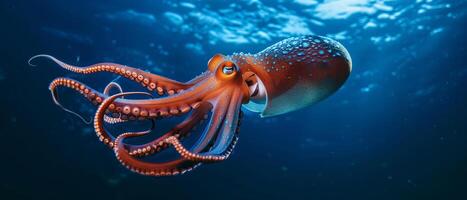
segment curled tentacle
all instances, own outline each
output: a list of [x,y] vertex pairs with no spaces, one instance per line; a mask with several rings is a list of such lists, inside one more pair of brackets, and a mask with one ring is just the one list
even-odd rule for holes
[[[236,142],[237,137],[236,135],[239,115],[239,111],[242,99],[238,92],[229,96],[230,91],[226,91],[223,95],[213,102],[216,102],[213,114],[210,121],[199,140],[189,151],[180,143],[180,138],[174,135],[166,138],[160,142],[163,144],[173,144],[182,157],[174,161],[159,163],[154,163],[142,161],[132,157],[122,142],[125,138],[138,136],[134,134],[119,135],[115,141],[114,151],[118,159],[124,166],[133,171],[141,174],[157,176],[172,175],[179,174],[191,169],[199,164],[203,162],[213,162],[226,159],[230,154]],[[209,145],[214,142],[214,146]],[[216,141],[213,140],[218,136]],[[213,150],[209,150],[212,146]]]
[[[140,136],[137,134],[127,133],[118,136],[115,140],[114,145],[115,143],[114,149],[117,159],[126,167],[134,172],[146,175],[159,176],[167,176],[171,175],[182,174],[193,169],[201,164],[200,162],[195,162],[181,158],[173,161],[160,163],[151,163],[138,160],[131,155],[131,151],[127,150],[127,148],[131,149],[134,146],[125,145],[123,141],[126,138]],[[207,103],[202,103],[189,118],[170,131],[154,141],[135,148],[139,150],[152,148],[152,150],[146,150],[146,155],[150,151],[155,151],[157,152],[168,147],[168,143],[164,141],[169,137],[180,139],[193,129],[194,125],[205,118],[207,109],[208,111],[211,107]],[[207,143],[204,145],[197,145],[193,151],[200,152],[207,147]],[[210,130],[213,126],[209,126]],[[222,121],[218,122],[222,124]]]
[[98,91],[93,89],[78,81],[72,79],[66,78],[56,78],[50,83],[49,88],[53,95],[53,97],[56,96],[58,87],[61,86],[73,89],[77,91],[85,97],[94,104],[96,105],[102,103],[102,101],[108,96],[103,94]]
[[[65,107],[60,103],[57,88],[61,86],[73,89],[77,91],[85,97],[91,102],[95,105],[100,104],[108,95],[109,90],[110,91],[111,87],[115,87],[117,86],[110,86],[108,85],[104,91],[104,94],[98,91],[93,89],[78,81],[72,79],[66,78],[56,78],[50,83],[49,88],[51,92],[54,103],[65,111],[77,116],[85,123],[89,125],[92,121],[92,117],[90,120],[86,120],[79,114]],[[125,122],[126,120],[119,118],[114,118],[106,116],[105,118],[106,122],[113,124],[116,123]]]
[[[123,141],[126,138],[139,136],[135,134],[122,134],[117,137],[115,141],[115,145],[114,149],[117,159],[120,161],[122,165],[135,172],[141,174],[145,175],[160,176],[166,176],[173,175],[182,174],[193,169],[202,163],[189,160],[184,158],[180,158],[173,161],[160,163],[152,163],[139,160],[133,157],[130,153],[125,147]],[[157,139],[157,141],[151,143],[158,145],[158,149],[159,151],[168,147],[170,145],[166,140],[167,138],[172,137],[179,139],[181,139],[180,135],[184,135],[190,131],[194,127],[186,126],[182,126],[182,128],[177,131],[175,136],[172,131]],[[199,142],[194,146],[192,151],[198,153],[202,151],[207,147],[208,143],[201,143]],[[211,117],[210,123],[207,128],[203,134],[204,135],[209,132],[212,133],[216,132],[211,130],[216,128],[216,124],[210,124],[213,122],[212,118],[215,118],[213,114]],[[216,121],[216,122],[222,123],[222,121]],[[206,103],[201,105],[207,105]],[[191,122],[196,120],[190,120]],[[204,118],[204,113],[202,117]]]
[[[198,123],[203,120],[206,114],[211,106],[205,103],[204,103],[197,106],[191,116],[186,119],[175,127],[170,131],[162,136],[152,141],[145,144],[139,145],[126,145],[125,147],[129,149],[130,155],[136,156],[147,155],[155,153],[167,147],[167,145],[163,142],[167,137],[174,136],[178,138],[182,138],[186,136],[193,127]],[[115,138],[104,129],[103,125],[103,121],[105,117],[105,112],[117,97],[122,97],[132,93],[121,93],[112,96],[104,100],[96,112],[95,118],[94,119],[95,131],[100,140],[110,147],[112,148],[114,144]]]
[[32,66],[36,66],[31,63],[32,59],[33,60],[40,57],[47,58],[51,60],[63,68],[76,73],[85,74],[90,74],[100,72],[108,72],[116,74],[122,76],[139,83],[143,86],[150,90],[156,90],[159,94],[163,94],[165,92],[168,94],[173,94],[189,87],[194,83],[186,84],[160,76],[153,74],[131,67],[123,65],[112,63],[100,63],[96,64],[86,67],[79,67],[67,64],[61,61],[50,55],[41,54],[31,57],[28,62]]
[[79,82],[71,79],[63,78],[57,78],[51,82],[49,86],[49,90],[51,91],[52,97],[55,104],[67,112],[68,112],[80,118],[84,123],[89,124],[91,123],[92,119],[88,121],[83,118],[85,117],[83,117],[77,113],[66,108],[62,105],[61,104],[58,99],[57,87],[62,86],[77,90],[78,91],[86,97],[92,102],[95,104],[102,102],[102,101],[105,97],[106,96],[102,94],[95,90],[94,90]]

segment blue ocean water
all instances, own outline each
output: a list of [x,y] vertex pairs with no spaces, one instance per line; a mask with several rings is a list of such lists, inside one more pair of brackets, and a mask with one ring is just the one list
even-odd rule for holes
[[[0,141],[3,158],[0,165],[0,199],[11,199],[240,199],[465,199],[467,183],[467,84],[466,47],[467,1],[431,0],[400,1],[388,0],[307,0],[187,1],[122,1],[69,1],[45,0],[41,1],[0,1],[1,44],[0,87],[3,93],[0,103],[2,107]],[[72,74],[49,62],[39,60],[37,68],[29,66],[26,61],[35,54],[51,54],[71,64],[83,66],[106,61],[133,66],[184,82],[203,72],[210,57],[217,53],[256,52],[287,37],[310,34],[324,35],[340,42],[350,51],[353,62],[352,74],[342,88],[326,100],[303,110],[269,118],[260,118],[257,114],[247,112],[242,123],[239,142],[230,159],[221,163],[204,165],[185,175],[159,178],[142,176],[131,172],[122,167],[111,152],[97,140],[91,126],[64,112],[53,104],[47,86],[54,77],[64,76],[78,79],[100,90],[116,76],[102,74],[89,76]],[[66,104],[89,118],[95,108],[80,96],[70,91],[63,91]]]

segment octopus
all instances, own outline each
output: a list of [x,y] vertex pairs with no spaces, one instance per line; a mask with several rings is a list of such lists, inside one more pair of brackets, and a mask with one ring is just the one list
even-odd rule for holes
[[[101,73],[116,74],[142,86],[142,91],[123,92],[119,84],[112,82],[101,92],[73,79],[63,77],[54,79],[49,86],[54,103],[66,111],[79,116],[78,114],[62,106],[59,101],[57,89],[61,87],[74,89],[98,107],[92,121],[97,138],[112,150],[119,162],[131,171],[144,175],[155,176],[166,176],[182,174],[204,163],[216,163],[229,158],[239,138],[239,128],[242,115],[242,108],[258,114],[262,117],[271,117],[295,111],[314,104],[328,97],[340,88],[348,78],[352,69],[352,63],[349,53],[339,42],[326,37],[310,35],[288,38],[270,46],[255,54],[243,53],[235,53],[228,55],[216,54],[207,62],[207,71],[187,82],[181,82],[132,67],[113,63],[100,63],[84,67],[78,67],[63,62],[49,55],[41,54],[32,57],[28,63],[37,58],[47,58],[65,69],[75,73],[86,75]],[[154,123],[173,116],[181,116],[183,120],[158,137],[142,144],[134,144],[128,140],[150,134],[154,129]],[[143,120],[152,122],[152,127],[148,130],[119,133],[110,133],[108,126]],[[158,154],[170,148],[176,153],[173,159],[166,161],[149,161],[144,158]],[[204,122],[204,128],[195,138],[195,142],[189,145],[183,142],[197,126]],[[119,93],[111,94],[111,89],[117,89]],[[140,95],[139,99],[130,96]]]

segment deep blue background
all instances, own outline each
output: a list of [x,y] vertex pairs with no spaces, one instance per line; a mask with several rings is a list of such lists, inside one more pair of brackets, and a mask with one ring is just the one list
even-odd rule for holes
[[[125,199],[130,198],[169,199],[467,199],[467,112],[466,19],[467,5],[464,1],[376,1],[364,0],[330,1],[251,1],[229,2],[196,1],[192,3],[173,1],[47,1],[4,1],[0,3],[1,44],[0,85],[1,124],[0,199]],[[52,79],[59,76],[74,77],[100,90],[115,77],[108,75],[95,75],[88,77],[71,74],[48,62],[40,62],[38,67],[29,67],[26,62],[31,56],[41,53],[51,54],[70,63],[82,66],[104,61],[111,61],[138,67],[182,81],[188,80],[205,70],[207,60],[216,53],[256,52],[284,38],[304,34],[325,35],[339,40],[349,51],[353,60],[353,71],[345,86],[335,94],[317,105],[285,115],[262,119],[253,113],[247,113],[242,123],[240,140],[231,158],[219,164],[205,165],[183,176],[156,178],[137,175],[123,168],[108,149],[98,142],[89,126],[60,110],[52,103],[47,86]],[[69,105],[89,115],[92,107],[76,94],[68,91]]]

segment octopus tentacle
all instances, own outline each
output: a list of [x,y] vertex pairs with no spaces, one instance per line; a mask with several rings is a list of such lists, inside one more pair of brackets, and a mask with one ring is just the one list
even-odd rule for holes
[[228,149],[224,152],[219,154],[209,153],[211,152],[200,154],[202,153],[194,153],[185,148],[181,143],[180,140],[172,136],[165,140],[165,142],[172,144],[175,148],[178,153],[184,158],[188,160],[204,162],[215,162],[222,161],[228,158],[230,155],[238,139],[236,135],[230,144]]
[[[118,99],[114,102],[117,112],[121,112],[118,109],[122,110],[124,114],[133,116],[134,117],[155,117],[159,116],[164,117],[172,115],[176,115],[189,112],[193,108],[197,107],[204,99],[212,93],[212,86],[204,81],[202,81],[195,86],[193,86],[194,89],[190,88],[177,95],[155,99],[142,99],[132,100],[122,99]],[[111,110],[114,108],[110,108]]]
[[58,86],[62,86],[77,90],[79,92],[82,94],[95,104],[101,103],[103,98],[104,100],[104,95],[95,90],[94,90],[79,82],[72,79],[64,78],[56,78],[51,82],[49,86],[49,90],[51,91],[52,97],[55,104],[67,112],[68,112],[80,118],[84,123],[89,124],[91,123],[92,119],[88,121],[83,118],[85,117],[83,117],[77,113],[66,108],[62,105],[61,104],[58,99],[58,94],[56,90]]
[[236,90],[232,96],[232,98],[227,115],[222,128],[216,141],[209,153],[205,154],[223,154],[228,151],[229,148],[232,144],[235,145],[233,141],[234,141],[237,133],[242,113],[241,112],[242,99],[243,97],[240,91]]
[[[81,115],[71,110],[66,108],[60,103],[57,88],[61,86],[73,89],[77,91],[85,97],[95,105],[99,105],[107,96],[109,90],[107,86],[103,94],[93,89],[78,81],[72,79],[66,78],[56,78],[50,83],[49,88],[51,92],[54,103],[62,109],[80,118],[84,123],[88,124],[92,123],[92,118],[89,120],[84,119]],[[119,123],[127,121],[120,118],[116,118],[105,116],[105,122],[112,124]]]
[[132,157],[124,147],[123,144],[123,139],[133,137],[144,135],[139,133],[125,133],[120,135],[116,138],[115,143],[114,151],[117,158],[122,165],[134,172],[145,175],[158,176],[168,176],[173,175],[182,174],[193,169],[201,164],[200,162],[194,162],[189,160],[183,159],[178,159],[173,161],[161,163],[151,163],[138,160]]
[[72,79],[66,78],[56,78],[50,83],[49,88],[49,89],[52,93],[53,97],[57,96],[57,91],[56,91],[59,86],[61,86],[73,89],[77,91],[85,97],[94,104],[96,105],[102,103],[102,101],[108,96],[103,94],[98,91],[93,89],[78,81]]
[[151,91],[155,90],[161,95],[165,93],[169,94],[173,94],[177,92],[185,89],[191,86],[193,84],[186,84],[164,77],[153,74],[131,67],[119,64],[111,63],[100,63],[85,67],[79,67],[67,64],[59,60],[52,56],[44,54],[42,54],[31,57],[28,62],[32,66],[36,66],[30,63],[33,60],[40,57],[47,58],[51,60],[63,68],[76,73],[85,74],[90,74],[100,72],[108,72],[116,74],[122,76],[139,83]]
[[169,146],[162,141],[171,136],[181,139],[189,135],[191,130],[197,125],[205,119],[207,114],[206,114],[210,108],[209,104],[204,104],[204,106],[200,106],[200,108],[194,110],[193,114],[168,132],[156,139],[145,144],[128,146],[128,151],[130,155],[135,156],[149,155],[155,153],[159,152],[167,148]]
[[[183,114],[193,108],[196,112],[179,125],[170,132],[159,138],[146,144],[130,146],[129,149],[132,155],[138,156],[150,154],[157,152],[167,147],[162,141],[166,138],[179,132],[185,133],[179,135],[183,136],[197,124],[204,117],[205,113],[209,110],[208,106],[201,102],[194,102],[189,109],[184,109]],[[108,96],[97,91],[76,80],[65,78],[57,78],[52,81],[49,87],[53,94],[56,94],[57,87],[62,86],[74,89],[80,93],[94,104],[98,105],[102,104],[104,100],[108,99]],[[105,106],[101,106],[101,110],[95,113],[104,114],[106,110],[111,110],[114,112],[126,114],[122,108],[129,108],[121,105],[122,103],[118,104],[111,101],[107,101],[111,104]],[[99,133],[99,138],[105,143],[110,147],[113,146],[114,137],[106,133],[103,129],[100,129],[95,131]],[[139,116],[146,116],[152,118],[160,116],[170,116],[170,113],[163,108],[158,111],[157,115],[150,114],[146,115],[145,111],[140,111]],[[57,99],[56,104],[60,105]],[[199,108],[199,112],[195,110]]]
[[135,156],[141,156],[145,155],[145,156],[153,154],[161,151],[165,149],[170,146],[163,141],[169,137],[173,136],[177,138],[182,139],[190,134],[190,130],[191,130],[206,118],[207,114],[205,114],[209,111],[210,107],[208,104],[204,104],[199,108],[194,110],[193,114],[182,122],[160,137],[154,140],[144,144],[138,145],[128,145],[128,151],[130,155]]
[[[168,117],[175,114],[185,113],[189,111],[193,108],[198,107],[200,102],[194,102],[189,106],[186,104],[180,103],[183,99],[179,100],[179,102],[174,103],[175,105],[166,104],[155,106],[155,108],[150,110],[148,109],[144,109],[145,105],[149,105],[147,101],[139,100],[130,100],[118,98],[113,104],[108,106],[110,112],[111,111],[119,114],[123,114],[122,119],[126,120],[125,118],[133,119],[154,118],[160,116],[164,117]],[[49,88],[55,103],[60,107],[65,109],[73,114],[78,115],[78,114],[63,107],[58,100],[57,88],[61,86],[73,89],[77,91],[85,97],[91,102],[95,105],[101,104],[108,96],[78,81],[72,79],[66,78],[56,78],[50,83]],[[140,102],[145,104],[141,104],[141,110],[138,106]],[[158,102],[153,99],[148,102],[156,102]],[[83,117],[79,117],[85,121]],[[162,98],[165,99],[172,99],[170,98]],[[174,106],[178,103],[179,106]]]
[[204,147],[208,146],[209,143],[211,143],[212,139],[215,138],[225,120],[227,109],[230,101],[228,92],[226,92],[221,95],[221,97],[211,100],[211,103],[214,107],[212,115],[209,122],[206,126],[207,127],[203,132],[195,144],[194,147],[200,146],[204,146]]
[[[192,128],[205,117],[206,112],[211,108],[207,103],[205,103],[196,108],[192,115],[179,124],[170,131],[157,139],[142,145],[126,145],[125,147],[129,149],[130,155],[136,156],[149,155],[160,151],[164,149],[168,146],[162,141],[170,136],[174,136],[178,138],[185,137]],[[117,98],[128,94],[130,93],[121,93],[112,96],[104,100],[97,110],[96,114],[94,119],[95,131],[100,140],[110,147],[113,147],[115,138],[104,129],[102,120],[105,115],[105,111],[113,102]]]
[[[132,157],[131,153],[125,147],[123,141],[126,138],[139,136],[140,134],[127,133],[119,135],[116,139],[115,144],[114,151],[118,160],[119,160],[122,165],[135,172],[141,174],[145,175],[160,176],[166,176],[173,175],[182,174],[195,168],[202,164],[199,162],[195,162],[181,158],[173,161],[162,163],[150,163],[138,160]],[[209,104],[203,103],[199,108],[195,110],[195,113],[191,116],[192,120],[186,120],[175,128],[176,131],[173,130],[161,137],[155,141],[148,143],[150,147],[157,148],[159,151],[169,146],[164,140],[169,137],[181,138],[182,135],[192,129],[194,125],[192,122],[197,121],[193,119],[200,118],[205,118],[205,108],[210,109]],[[196,151],[200,151],[206,147],[204,146],[200,146],[194,150]],[[154,145],[158,145],[157,147]]]
[[220,132],[217,140],[212,149],[207,152],[199,153],[194,153],[185,148],[181,143],[180,140],[174,137],[170,137],[166,139],[166,142],[170,143],[174,146],[176,150],[183,158],[194,161],[209,162],[216,162],[221,161],[227,159],[230,155],[232,151],[235,146],[238,139],[238,128],[240,123],[241,113],[240,109],[241,103],[241,95],[239,99],[237,94],[237,99],[231,100],[234,102],[229,105],[229,110],[222,128]]
[[[132,157],[128,151],[124,148],[123,140],[126,138],[140,136],[137,134],[128,133],[126,134],[121,134],[116,138],[115,143],[114,151],[117,158],[122,165],[134,172],[145,175],[160,176],[166,176],[173,175],[182,174],[193,169],[202,163],[189,160],[184,158],[180,158],[173,161],[161,163],[151,163],[138,160]],[[200,152],[207,147],[199,144],[194,147],[193,152]],[[167,137],[159,141],[163,144],[162,146],[168,147],[168,143],[165,141]],[[171,137],[178,138],[175,136],[168,136]]]

